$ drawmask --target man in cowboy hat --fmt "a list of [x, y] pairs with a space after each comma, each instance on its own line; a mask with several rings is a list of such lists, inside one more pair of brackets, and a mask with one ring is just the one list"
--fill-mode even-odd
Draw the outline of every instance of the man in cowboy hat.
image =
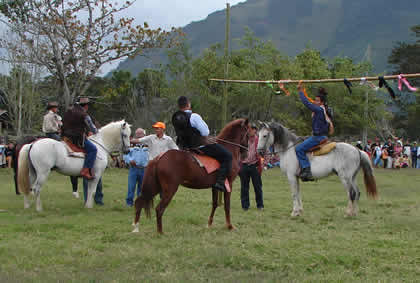
[[64, 114], [62, 135], [68, 138], [76, 145], [86, 150], [86, 157], [84, 163], [83, 168], [80, 173], [81, 176], [89, 180], [94, 178], [92, 171], [93, 166], [96, 158], [97, 150], [96, 146], [85, 137], [97, 133], [97, 129], [87, 111], [88, 110], [89, 98], [85, 97], [80, 97], [78, 102]]
[[56, 140], [60, 140], [60, 129], [62, 125], [62, 118], [57, 114], [58, 110], [58, 106], [59, 106], [57, 102], [49, 102], [47, 105], [48, 114], [44, 115], [42, 129], [43, 133], [49, 138]]
[[133, 144], [142, 143], [148, 146], [149, 152], [149, 160], [153, 159], [159, 155], [171, 149], [178, 149], [178, 147], [170, 136], [165, 135], [164, 132], [167, 126], [162, 122], [157, 122], [152, 126], [154, 129], [156, 134], [149, 135], [142, 138], [132, 139], [131, 142]]

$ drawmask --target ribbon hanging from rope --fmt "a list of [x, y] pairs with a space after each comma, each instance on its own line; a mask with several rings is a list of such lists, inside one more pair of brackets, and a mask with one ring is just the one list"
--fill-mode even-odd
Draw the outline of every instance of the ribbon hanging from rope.
[[401, 92], [402, 88], [402, 84], [404, 84], [410, 91], [415, 92], [419, 89], [418, 88], [411, 86], [407, 79], [401, 74], [399, 75], [398, 76], [398, 88]]
[[395, 101], [396, 95], [395, 97], [395, 92], [393, 90], [388, 84], [385, 80], [383, 76], [379, 76], [381, 77], [378, 77], [379, 83], [379, 88], [382, 88], [384, 85], [386, 89], [387, 89], [389, 93], [393, 100], [394, 99]]

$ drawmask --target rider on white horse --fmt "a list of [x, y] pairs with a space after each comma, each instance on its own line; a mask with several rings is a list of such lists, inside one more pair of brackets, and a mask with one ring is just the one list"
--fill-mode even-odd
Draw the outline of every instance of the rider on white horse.
[[96, 146], [90, 141], [85, 137], [97, 133], [98, 131], [87, 111], [88, 110], [89, 98], [85, 97], [81, 97], [78, 102], [76, 102], [72, 108], [67, 111], [64, 115], [63, 121], [62, 136], [68, 138], [76, 145], [82, 148], [86, 151], [86, 157], [84, 163], [83, 168], [80, 173], [81, 176], [89, 180], [93, 179], [95, 177], [91, 171], [93, 167], [96, 158], [97, 150]]
[[314, 181], [311, 170], [310, 163], [308, 159], [306, 154], [308, 150], [320, 144], [322, 140], [326, 139], [328, 137], [329, 129], [332, 125], [325, 108], [326, 98], [327, 93], [322, 87], [314, 100], [310, 99], [306, 94], [306, 93], [301, 81], [298, 85], [299, 95], [302, 102], [307, 108], [313, 112], [312, 117], [312, 127], [313, 135], [300, 144], [296, 146], [296, 149], [295, 149], [301, 170], [300, 177], [303, 181]]

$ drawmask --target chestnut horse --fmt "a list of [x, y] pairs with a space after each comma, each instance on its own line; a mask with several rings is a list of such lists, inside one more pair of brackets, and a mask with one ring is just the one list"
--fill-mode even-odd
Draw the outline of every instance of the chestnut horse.
[[[161, 193], [161, 199], [156, 208], [157, 228], [158, 233], [163, 233], [162, 228], [162, 216], [166, 208], [177, 191], [180, 185], [193, 189], [203, 189], [210, 188], [216, 181], [216, 177], [217, 171], [210, 174], [195, 161], [190, 152], [179, 150], [169, 150], [160, 157], [150, 161], [146, 169], [142, 185], [141, 195], [135, 200], [135, 219], [133, 224], [135, 228], [132, 232], [138, 232], [141, 209], [144, 208], [147, 217], [150, 218], [150, 211], [153, 204], [153, 199], [157, 194]], [[232, 153], [232, 168], [230, 174], [227, 179], [231, 188], [233, 182], [239, 171], [239, 163], [240, 157], [246, 154], [248, 142], [248, 134], [249, 124], [248, 119], [238, 119], [229, 123], [225, 126], [215, 140]], [[230, 220], [230, 204], [231, 192], [224, 192], [224, 204], [226, 225], [229, 230], [235, 229]], [[208, 220], [208, 226], [212, 226], [214, 213], [217, 207], [218, 191], [212, 188], [212, 197], [213, 203], [211, 213]]]

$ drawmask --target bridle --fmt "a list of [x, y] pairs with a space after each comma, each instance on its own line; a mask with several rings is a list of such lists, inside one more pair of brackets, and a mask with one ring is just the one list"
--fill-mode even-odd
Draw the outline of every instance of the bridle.
[[[302, 142], [304, 139], [302, 137], [298, 137], [297, 141], [288, 147], [284, 150], [276, 152], [275, 151], [273, 152], [267, 153], [265, 154], [269, 154], [273, 155], [278, 153], [283, 152], [283, 153], [288, 151], [291, 148]], [[264, 148], [266, 148], [266, 145], [267, 141], [264, 145]], [[270, 130], [269, 128], [270, 132], [271, 134], [272, 132], [271, 128]], [[273, 143], [274, 145], [274, 142]]]
[[214, 141], [219, 141], [232, 145], [236, 146], [244, 150], [247, 150], [248, 152], [248, 147], [242, 145], [242, 142], [244, 142], [245, 138], [249, 138], [248, 132], [248, 128], [245, 126], [241, 126], [246, 132], [246, 134], [242, 137], [241, 142], [241, 143], [236, 143], [222, 139], [216, 137], [210, 138]]

